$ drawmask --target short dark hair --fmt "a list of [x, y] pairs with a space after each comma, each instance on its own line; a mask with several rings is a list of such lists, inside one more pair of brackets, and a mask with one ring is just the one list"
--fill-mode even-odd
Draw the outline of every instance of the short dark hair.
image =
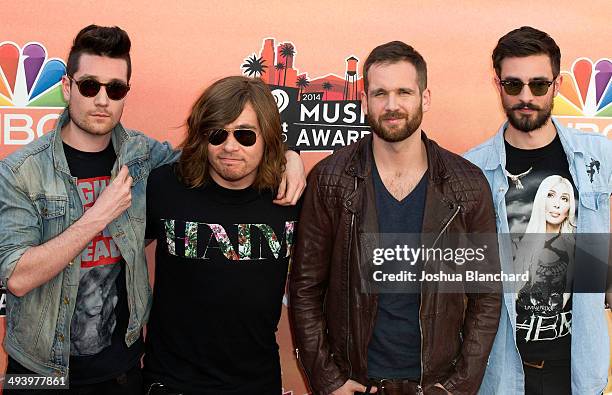
[[127, 79], [129, 83], [131, 75], [131, 63], [130, 54], [131, 42], [127, 32], [116, 26], [112, 27], [105, 27], [92, 24], [82, 29], [75, 38], [68, 57], [67, 66], [67, 75], [72, 76], [78, 71], [81, 54], [88, 54], [120, 59], [124, 59], [127, 63]]
[[382, 63], [395, 63], [401, 61], [407, 61], [413, 65], [417, 71], [418, 83], [421, 93], [427, 88], [427, 67], [424, 59], [412, 46], [400, 41], [394, 41], [378, 46], [371, 51], [366, 60], [363, 67], [363, 71], [364, 89], [367, 95], [368, 87], [368, 71], [373, 64]]
[[202, 186], [210, 180], [208, 154], [208, 131], [221, 128], [237, 119], [244, 109], [247, 103], [251, 105], [257, 116], [261, 135], [257, 138], [263, 138], [264, 144], [264, 152], [262, 160], [259, 165], [256, 178], [252, 186], [257, 189], [262, 190], [267, 189], [274, 190], [278, 188], [286, 166], [285, 147], [282, 140], [282, 130], [280, 117], [276, 102], [268, 86], [261, 79], [241, 76], [230, 76], [217, 81], [207, 88], [195, 102], [187, 121], [187, 135], [181, 145], [182, 153], [178, 163], [178, 175], [182, 182], [189, 187], [194, 188]]
[[499, 39], [498, 43], [492, 54], [493, 66], [498, 77], [501, 77], [501, 63], [505, 58], [512, 57], [524, 57], [544, 54], [548, 56], [550, 60], [554, 79], [560, 74], [560, 64], [561, 54], [558, 46], [552, 37], [545, 32], [541, 31], [529, 26], [523, 26], [508, 33]]

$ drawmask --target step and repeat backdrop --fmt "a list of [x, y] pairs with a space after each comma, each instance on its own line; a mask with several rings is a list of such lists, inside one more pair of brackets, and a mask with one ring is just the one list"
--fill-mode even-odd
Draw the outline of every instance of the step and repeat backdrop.
[[[4, 1], [0, 26], [0, 159], [50, 131], [64, 106], [58, 81], [65, 72], [65, 60], [75, 34], [87, 24], [118, 25], [128, 32], [132, 41], [132, 81], [121, 123], [177, 145], [183, 139], [184, 124], [192, 104], [206, 86], [223, 76], [240, 74], [263, 79], [271, 88], [281, 113], [284, 137], [289, 145], [299, 149], [308, 169], [333, 150], [353, 142], [370, 132], [360, 105], [363, 62], [373, 47], [392, 40], [402, 40], [414, 46], [427, 60], [433, 108], [424, 117], [424, 130], [442, 145], [460, 154], [494, 134], [505, 119], [493, 81], [491, 53], [501, 35], [526, 24], [547, 32], [555, 39], [562, 51], [561, 69], [564, 80], [552, 112], [566, 125], [612, 137], [612, 3], [608, 0], [578, 2], [570, 0], [531, 2], [527, 8], [517, 4], [479, 0], [455, 2], [389, 1], [377, 5], [370, 1], [227, 1], [222, 3], [192, 0], [178, 2], [109, 0], [105, 1]], [[309, 393], [296, 364], [286, 313], [286, 298], [278, 334], [283, 372], [284, 394], [300, 395]], [[4, 370], [7, 358], [0, 349], [0, 371]], [[4, 315], [5, 295], [0, 295], [0, 307]], [[0, 318], [0, 335], [4, 336], [4, 318]]]

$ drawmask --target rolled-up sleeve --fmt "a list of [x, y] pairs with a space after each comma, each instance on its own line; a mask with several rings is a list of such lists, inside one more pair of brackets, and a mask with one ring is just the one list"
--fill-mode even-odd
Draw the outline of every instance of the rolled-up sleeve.
[[42, 236], [40, 217], [36, 208], [27, 194], [20, 189], [14, 173], [10, 167], [3, 162], [0, 162], [0, 278], [5, 279], [9, 278], [22, 255], [31, 247], [41, 244]]

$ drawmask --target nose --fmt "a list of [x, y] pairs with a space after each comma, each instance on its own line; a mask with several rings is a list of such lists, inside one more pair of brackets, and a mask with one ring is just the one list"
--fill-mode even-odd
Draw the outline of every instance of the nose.
[[223, 149], [227, 152], [233, 152], [238, 150], [240, 146], [240, 145], [234, 137], [234, 136], [233, 132], [230, 132], [227, 138], [223, 144]]
[[101, 85], [100, 90], [94, 99], [94, 103], [96, 106], [105, 107], [109, 105], [110, 100], [107, 95], [106, 88], [107, 87]]
[[388, 111], [394, 111], [398, 110], [399, 106], [399, 103], [397, 97], [394, 93], [391, 93], [387, 95], [387, 100], [385, 104], [385, 109]]
[[522, 101], [525, 102], [530, 102], [532, 101], [534, 97], [528, 85], [526, 83], [522, 88], [520, 93], [518, 94], [517, 98]]

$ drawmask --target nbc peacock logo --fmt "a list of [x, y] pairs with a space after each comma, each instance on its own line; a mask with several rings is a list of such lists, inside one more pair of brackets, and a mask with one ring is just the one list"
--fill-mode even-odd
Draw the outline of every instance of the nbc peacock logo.
[[553, 114], [566, 122], [568, 126], [583, 130], [601, 133], [608, 136], [612, 136], [612, 90], [612, 61], [608, 59], [600, 59], [596, 62], [584, 57], [575, 60], [570, 71], [561, 71], [563, 78], [559, 93], [555, 99]]
[[61, 79], [66, 71], [66, 65], [61, 59], [48, 57], [47, 50], [40, 42], [28, 42], [22, 47], [12, 41], [5, 41], [0, 44], [0, 154], [4, 154], [30, 142], [52, 128], [54, 122], [65, 105], [61, 90]]

